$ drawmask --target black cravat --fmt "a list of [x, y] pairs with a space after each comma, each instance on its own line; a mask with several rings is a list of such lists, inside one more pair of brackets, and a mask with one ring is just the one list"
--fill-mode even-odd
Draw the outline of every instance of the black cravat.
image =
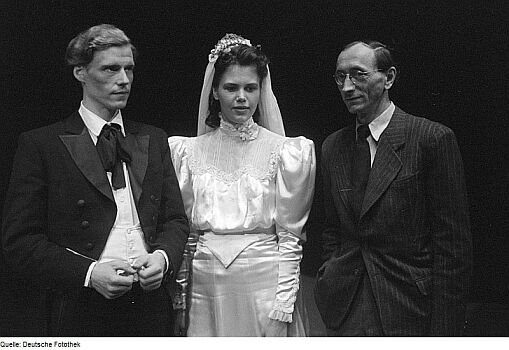
[[122, 164], [122, 161], [129, 163], [131, 162], [131, 155], [126, 143], [119, 124], [111, 123], [111, 125], [105, 124], [98, 138], [96, 146], [101, 161], [105, 170], [112, 173], [112, 185], [115, 190], [126, 186]]
[[352, 206], [357, 217], [359, 217], [365, 192], [366, 186], [367, 185], [371, 168], [371, 158], [369, 144], [366, 138], [371, 135], [368, 125], [362, 124], [357, 129], [357, 140], [354, 149], [352, 169], [352, 182], [354, 189], [354, 193]]

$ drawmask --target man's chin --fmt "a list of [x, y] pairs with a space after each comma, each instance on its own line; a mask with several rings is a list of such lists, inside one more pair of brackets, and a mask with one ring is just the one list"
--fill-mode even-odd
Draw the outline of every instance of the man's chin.
[[356, 105], [351, 105], [347, 106], [347, 108], [349, 112], [349, 113], [354, 114], [358, 114], [361, 110], [360, 106]]
[[119, 102], [112, 104], [112, 108], [115, 109], [124, 109], [127, 105], [127, 99], [126, 101], [120, 102]]

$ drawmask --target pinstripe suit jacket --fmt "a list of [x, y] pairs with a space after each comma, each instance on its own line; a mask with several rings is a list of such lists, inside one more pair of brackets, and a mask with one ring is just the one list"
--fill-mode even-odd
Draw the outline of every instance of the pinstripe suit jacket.
[[352, 151], [355, 139], [354, 124], [336, 132], [326, 139], [322, 147], [322, 167], [326, 224], [323, 236], [325, 262], [319, 270], [315, 292], [317, 305], [327, 328], [339, 329], [351, 307], [358, 285], [363, 275], [367, 273], [378, 309], [384, 334], [394, 336], [461, 335], [464, 324], [464, 314], [471, 274], [471, 236], [468, 209], [461, 156], [453, 132], [441, 124], [410, 115], [397, 107], [390, 122], [380, 138], [359, 218], [354, 218], [350, 207], [351, 185], [350, 175]]

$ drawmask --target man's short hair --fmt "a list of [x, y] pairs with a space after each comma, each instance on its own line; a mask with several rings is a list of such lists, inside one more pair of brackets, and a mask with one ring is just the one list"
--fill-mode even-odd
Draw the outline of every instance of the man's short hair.
[[384, 44], [378, 41], [372, 40], [358, 40], [360, 41], [355, 41], [346, 45], [341, 51], [341, 52], [355, 45], [360, 44], [364, 45], [374, 50], [375, 60], [377, 67], [375, 68], [385, 71], [392, 67], [396, 68], [396, 63], [394, 59], [390, 49]]
[[75, 66], [87, 66], [93, 59], [95, 52], [105, 50], [111, 47], [116, 47], [128, 45], [130, 46], [133, 54], [133, 58], [136, 58], [136, 49], [132, 44], [130, 40], [122, 30], [110, 24], [99, 24], [101, 25], [94, 26], [82, 32], [72, 39], [67, 46], [65, 58], [68, 65]]

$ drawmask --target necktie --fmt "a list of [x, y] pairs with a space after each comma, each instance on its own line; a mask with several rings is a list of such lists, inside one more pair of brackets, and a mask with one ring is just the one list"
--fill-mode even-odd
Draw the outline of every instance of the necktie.
[[371, 135], [368, 125], [362, 124], [357, 129], [357, 138], [354, 150], [352, 172], [352, 183], [354, 188], [353, 205], [354, 212], [358, 218], [359, 217], [365, 192], [366, 186], [367, 185], [371, 168], [371, 158], [369, 144], [366, 138]]
[[126, 143], [119, 124], [111, 123], [111, 125], [105, 124], [100, 133], [96, 146], [101, 161], [105, 170], [112, 173], [112, 185], [115, 190], [126, 186], [122, 164], [122, 161], [129, 163], [131, 162], [131, 155]]

